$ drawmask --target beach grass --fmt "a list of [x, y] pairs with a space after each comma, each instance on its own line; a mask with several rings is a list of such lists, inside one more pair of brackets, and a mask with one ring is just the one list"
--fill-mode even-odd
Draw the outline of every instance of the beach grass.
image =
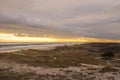
[[[90, 44], [85, 44], [69, 46], [59, 46], [54, 49], [50, 50], [38, 50], [34, 49], [24, 50], [14, 52], [4, 53], [0, 53], [0, 59], [3, 60], [7, 60], [11, 62], [14, 62], [22, 64], [22, 63], [27, 64], [33, 66], [51, 67], [64, 67], [75, 66], [79, 67], [80, 65], [80, 63], [90, 64], [97, 65], [106, 65], [106, 61], [103, 59], [101, 59], [100, 55], [105, 51], [110, 50], [111, 50], [111, 46], [114, 47], [116, 47], [115, 49], [117, 50], [112, 49], [116, 54], [115, 58], [119, 58], [117, 57], [120, 56], [118, 47], [119, 48], [120, 44], [119, 43], [119, 47], [117, 43], [117, 45], [117, 48], [116, 46], [116, 44], [112, 43], [111, 44], [109, 43], [104, 44], [106, 43], [103, 43], [99, 44], [99, 47], [97, 43], [88, 43]], [[106, 46], [107, 45], [107, 48], [105, 48]], [[104, 49], [106, 50], [103, 51], [103, 49]], [[118, 63], [117, 66], [119, 66]], [[115, 64], [114, 66], [116, 66]], [[119, 60], [118, 61], [119, 63]]]
[[[118, 43], [89, 43], [85, 44], [76, 45], [66, 46], [59, 46], [53, 49], [49, 50], [39, 50], [35, 49], [23, 50], [12, 52], [8, 52], [0, 53], [0, 80], [96, 80], [105, 79], [109, 80], [112, 79], [117, 80], [119, 79], [120, 67], [120, 44]], [[110, 60], [109, 61], [111, 65], [109, 66], [107, 65], [107, 61], [101, 57], [101, 53], [102, 54], [107, 51], [112, 51], [116, 55]], [[45, 69], [43, 70], [42, 71], [44, 72], [41, 72], [41, 68]], [[42, 74], [40, 74], [36, 73], [38, 72]], [[69, 68], [72, 67], [71, 69]], [[57, 69], [60, 68], [59, 70]], [[47, 72], [46, 70], [47, 68]]]

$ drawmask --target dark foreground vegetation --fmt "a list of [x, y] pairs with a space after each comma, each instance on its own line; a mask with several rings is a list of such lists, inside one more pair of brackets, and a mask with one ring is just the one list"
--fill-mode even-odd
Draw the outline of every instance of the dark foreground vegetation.
[[[54, 48], [56, 49], [48, 50], [37, 50], [33, 49], [27, 50], [23, 50], [14, 52], [0, 53], [0, 61], [4, 61], [9, 63], [14, 62], [18, 64], [26, 64], [30, 66], [38, 67], [51, 68], [59, 68], [76, 67], [81, 67], [81, 63], [86, 64], [101, 66], [108, 66], [107, 61], [109, 61], [110, 65], [111, 66], [116, 68], [120, 68], [120, 44], [118, 43], [88, 43], [86, 44], [77, 45], [69, 46], [61, 46]], [[0, 80], [1, 80], [2, 77], [4, 78], [2, 80], [7, 80], [10, 76], [11, 80], [30, 80], [31, 76], [32, 75], [36, 76], [35, 74], [31, 73], [26, 73], [18, 75], [19, 74], [11, 74], [8, 70], [0, 69]], [[116, 72], [119, 70], [113, 68], [107, 67], [105, 67], [101, 69], [100, 72], [107, 72], [111, 71]], [[55, 77], [55, 79], [51, 79], [51, 80], [64, 80], [66, 79], [62, 79], [66, 76], [58, 76], [61, 77], [61, 78], [56, 79], [56, 77], [51, 75], [47, 75], [50, 76]], [[84, 79], [83, 80], [95, 80], [95, 78], [93, 76], [92, 78]], [[38, 80], [50, 80], [50, 79], [42, 79], [38, 78], [40, 79], [35, 79]], [[76, 74], [75, 76], [76, 78], [81, 74]], [[45, 78], [45, 75], [39, 75], [39, 77], [44, 76]], [[79, 80], [79, 79], [73, 79], [75, 80]], [[106, 58], [108, 59], [105, 59]], [[22, 78], [24, 79], [21, 79]], [[28, 78], [30, 79], [27, 79]], [[83, 79], [80, 79], [81, 80]]]

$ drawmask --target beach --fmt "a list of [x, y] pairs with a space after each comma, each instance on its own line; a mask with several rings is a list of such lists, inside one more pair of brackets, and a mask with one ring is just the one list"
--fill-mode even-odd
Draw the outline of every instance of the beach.
[[58, 46], [70, 45], [79, 44], [83, 44], [81, 43], [0, 43], [0, 52], [7, 52], [16, 51], [23, 50], [34, 49], [45, 50], [49, 50], [54, 48]]
[[[40, 49], [24, 49], [15, 51], [1, 52], [0, 55], [0, 79], [5, 80], [32, 80], [30, 79], [35, 80], [119, 80], [120, 76], [120, 58], [119, 60], [120, 54], [119, 55], [120, 49], [120, 44], [118, 43], [93, 43], [77, 44], [71, 45], [69, 42], [69, 45], [64, 44], [64, 45], [57, 44], [57, 47], [55, 43], [54, 46], [55, 44], [54, 48], [45, 50], [47, 49], [46, 48]], [[110, 65], [107, 64], [105, 59], [102, 59], [101, 54], [105, 51], [113, 51], [115, 54], [114, 58], [109, 61]]]

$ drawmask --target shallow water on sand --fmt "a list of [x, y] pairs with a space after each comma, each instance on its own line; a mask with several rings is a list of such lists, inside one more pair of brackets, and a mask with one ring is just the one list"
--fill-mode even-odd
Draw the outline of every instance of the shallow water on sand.
[[58, 46], [70, 45], [79, 44], [83, 44], [81, 43], [0, 43], [0, 52], [8, 52], [20, 50], [34, 49], [47, 50], [52, 49]]

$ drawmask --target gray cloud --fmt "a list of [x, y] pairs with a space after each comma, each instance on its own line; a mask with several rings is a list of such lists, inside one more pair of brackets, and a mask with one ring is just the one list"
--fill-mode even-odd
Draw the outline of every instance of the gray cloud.
[[120, 14], [120, 1], [118, 0], [72, 0], [0, 0], [0, 31], [4, 32], [17, 33], [19, 34], [16, 36], [24, 36], [21, 34], [27, 34], [31, 36], [43, 36], [66, 37], [79, 37], [83, 36], [92, 37], [103, 38], [116, 39], [120, 39], [119, 37], [120, 31]]

